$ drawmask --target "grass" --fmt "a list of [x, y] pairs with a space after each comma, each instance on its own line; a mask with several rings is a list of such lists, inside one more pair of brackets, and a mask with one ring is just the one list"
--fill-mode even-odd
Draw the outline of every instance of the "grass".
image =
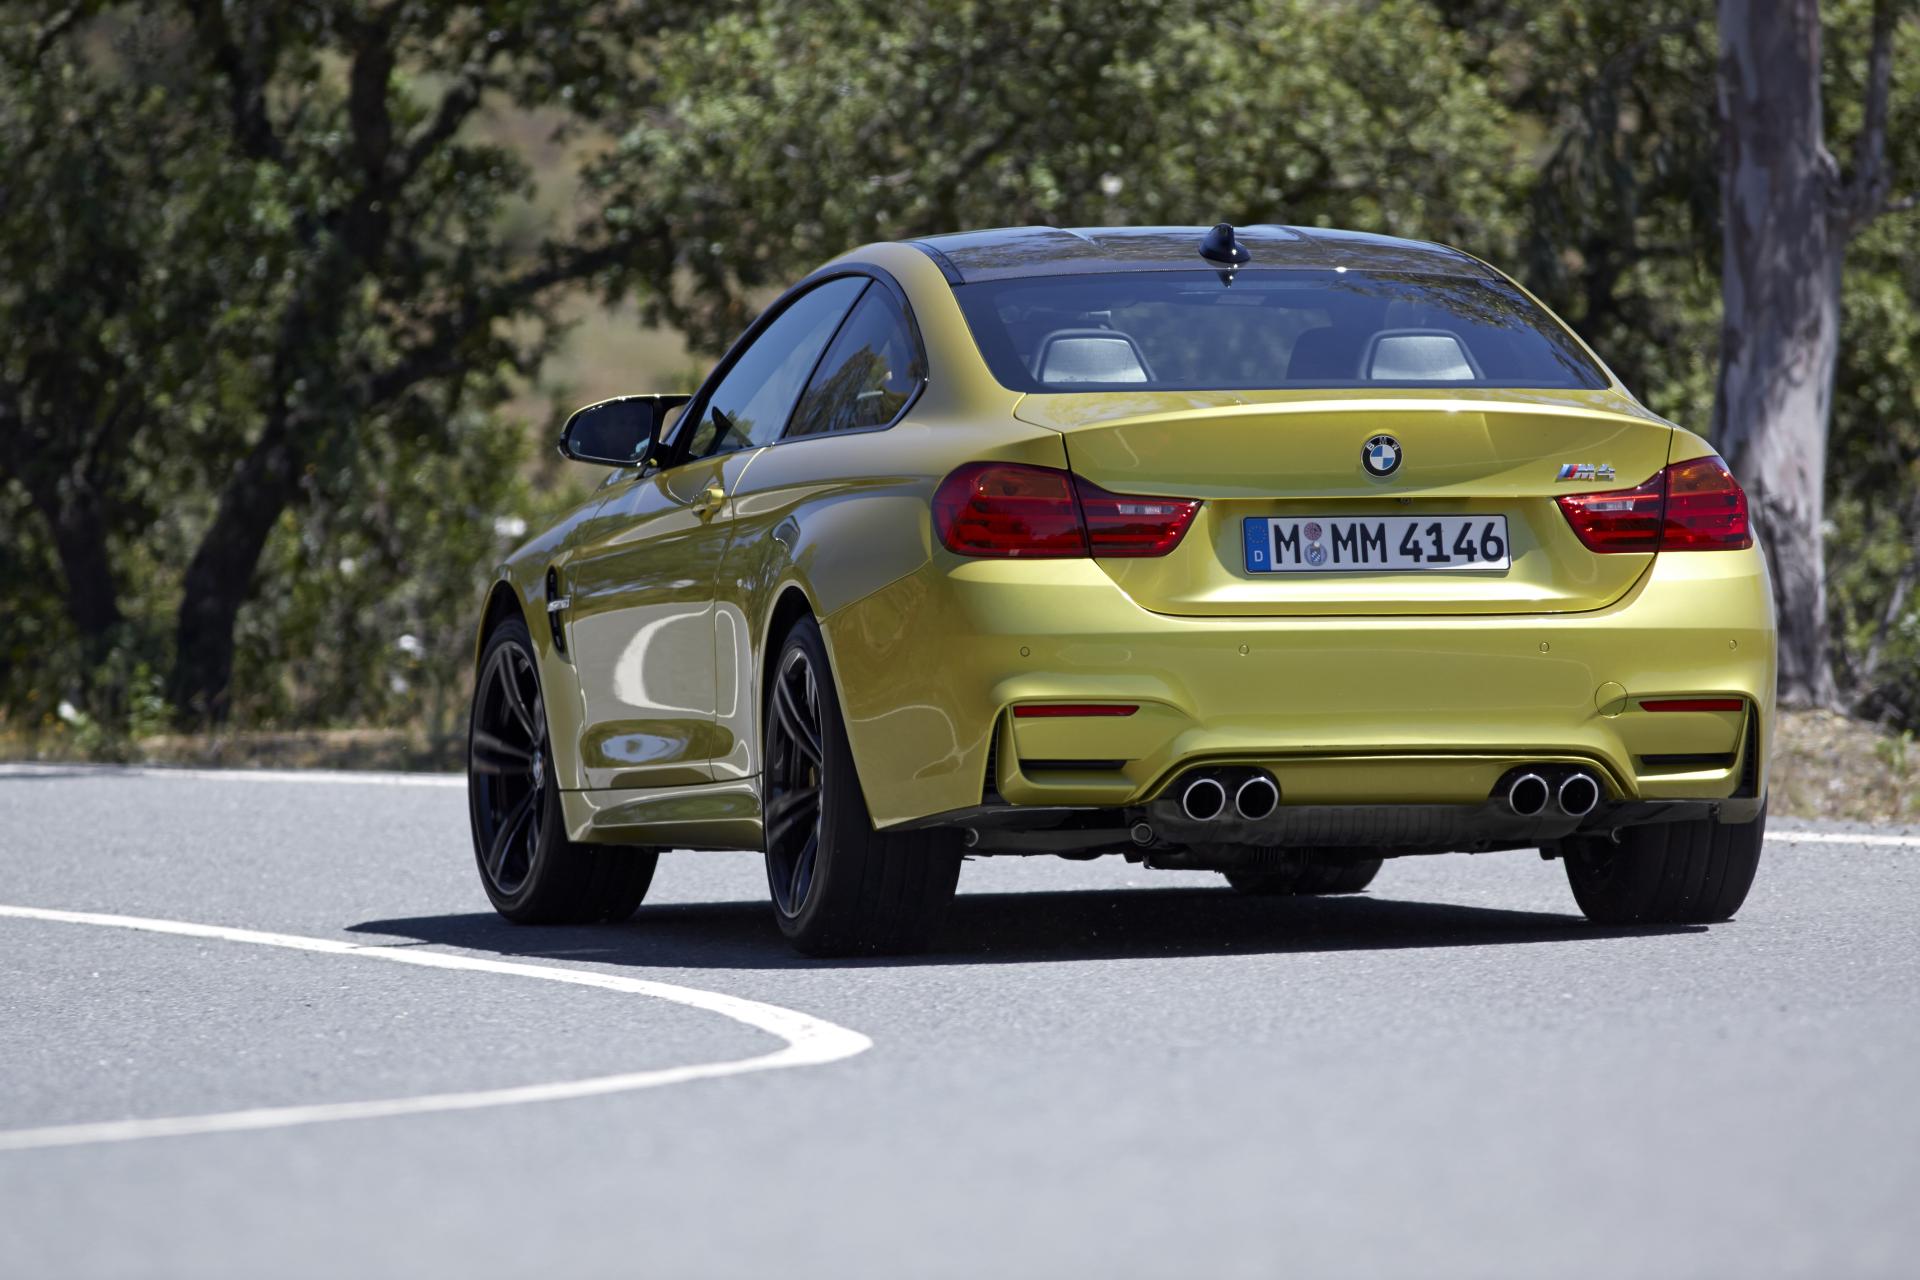
[[1776, 815], [1883, 823], [1920, 823], [1920, 744], [1911, 733], [1897, 733], [1827, 711], [1783, 713], [1773, 749], [1770, 812]]
[[[463, 746], [458, 737], [436, 738], [419, 729], [362, 728], [278, 731], [234, 731], [213, 735], [158, 735], [86, 749], [69, 733], [55, 727], [33, 735], [0, 731], [0, 760], [119, 761], [173, 766], [406, 770], [460, 770]], [[1920, 823], [1920, 740], [1829, 712], [1782, 712], [1773, 754], [1771, 813], [1775, 816], [1885, 823]]]

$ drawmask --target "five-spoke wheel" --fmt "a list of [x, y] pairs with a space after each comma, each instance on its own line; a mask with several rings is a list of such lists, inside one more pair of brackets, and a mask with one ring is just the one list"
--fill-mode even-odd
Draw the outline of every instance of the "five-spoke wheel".
[[487, 897], [504, 917], [523, 924], [627, 919], [636, 910], [650, 883], [658, 855], [653, 850], [577, 843], [568, 837], [549, 745], [549, 730], [532, 640], [525, 623], [516, 617], [500, 623], [488, 636], [477, 669], [470, 723], [468, 762], [470, 815], [476, 859]]
[[510, 642], [493, 645], [477, 679], [470, 731], [470, 767], [475, 829], [482, 872], [496, 891], [509, 897], [524, 885], [539, 845], [546, 784], [546, 722], [532, 656], [521, 644]]
[[923, 949], [954, 894], [961, 857], [957, 831], [945, 830], [895, 833], [876, 831], [858, 779], [820, 630], [810, 617], [797, 620], [780, 643], [763, 699], [763, 829], [768, 881], [781, 930], [798, 949], [816, 955], [899, 952]]
[[822, 836], [822, 791], [824, 756], [818, 681], [806, 648], [794, 645], [783, 652], [770, 689], [764, 807], [765, 839], [770, 888], [776, 906], [785, 917], [797, 916], [803, 908], [811, 888]]

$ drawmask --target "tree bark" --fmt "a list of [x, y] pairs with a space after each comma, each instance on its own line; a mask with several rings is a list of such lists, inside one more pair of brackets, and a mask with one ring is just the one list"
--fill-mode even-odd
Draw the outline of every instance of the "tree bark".
[[81, 488], [63, 494], [43, 483], [29, 484], [27, 494], [48, 527], [64, 579], [68, 613], [80, 640], [85, 669], [83, 677], [91, 686], [94, 668], [105, 659], [111, 647], [114, 631], [122, 621], [107, 534], [107, 524], [95, 493]]
[[1712, 435], [1749, 495], [1755, 527], [1771, 570], [1778, 613], [1781, 700], [1789, 706], [1833, 706], [1839, 699], [1830, 664], [1823, 550], [1824, 486], [1830, 403], [1838, 352], [1842, 263], [1848, 234], [1837, 164], [1825, 145], [1821, 95], [1821, 30], [1817, 0], [1719, 0], [1719, 101], [1722, 119], [1723, 304], [1722, 347]]
[[274, 418], [221, 494], [213, 520], [202, 537], [184, 577], [182, 598], [176, 620], [176, 647], [167, 687], [167, 698], [184, 724], [199, 725], [224, 722], [229, 712], [237, 617], [252, 587], [258, 563], [275, 523], [296, 497], [302, 460], [285, 417]]

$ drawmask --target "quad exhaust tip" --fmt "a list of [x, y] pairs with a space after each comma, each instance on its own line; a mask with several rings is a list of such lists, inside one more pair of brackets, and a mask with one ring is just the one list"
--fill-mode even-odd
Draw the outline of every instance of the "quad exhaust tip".
[[1180, 802], [1184, 815], [1193, 821], [1209, 821], [1219, 816], [1226, 808], [1227, 796], [1225, 788], [1218, 780], [1210, 777], [1201, 777], [1188, 783], [1181, 793]]
[[1544, 811], [1551, 797], [1550, 787], [1545, 778], [1533, 773], [1526, 773], [1515, 779], [1510, 786], [1506, 797], [1509, 807], [1517, 816], [1529, 818], [1537, 816]]
[[1279, 790], [1275, 782], [1264, 774], [1257, 774], [1240, 785], [1235, 792], [1235, 807], [1241, 819], [1260, 820], [1271, 815], [1277, 807], [1280, 797]]
[[1566, 816], [1578, 818], [1591, 813], [1598, 804], [1601, 797], [1598, 784], [1590, 775], [1583, 773], [1574, 773], [1561, 782], [1557, 795], [1558, 806]]

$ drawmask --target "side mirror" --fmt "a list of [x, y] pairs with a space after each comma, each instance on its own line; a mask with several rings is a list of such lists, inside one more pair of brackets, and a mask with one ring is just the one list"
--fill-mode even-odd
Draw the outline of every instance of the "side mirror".
[[571, 460], [627, 468], [645, 463], [651, 455], [670, 412], [688, 403], [690, 395], [645, 395], [614, 398], [581, 408], [568, 417], [558, 444], [561, 455]]

